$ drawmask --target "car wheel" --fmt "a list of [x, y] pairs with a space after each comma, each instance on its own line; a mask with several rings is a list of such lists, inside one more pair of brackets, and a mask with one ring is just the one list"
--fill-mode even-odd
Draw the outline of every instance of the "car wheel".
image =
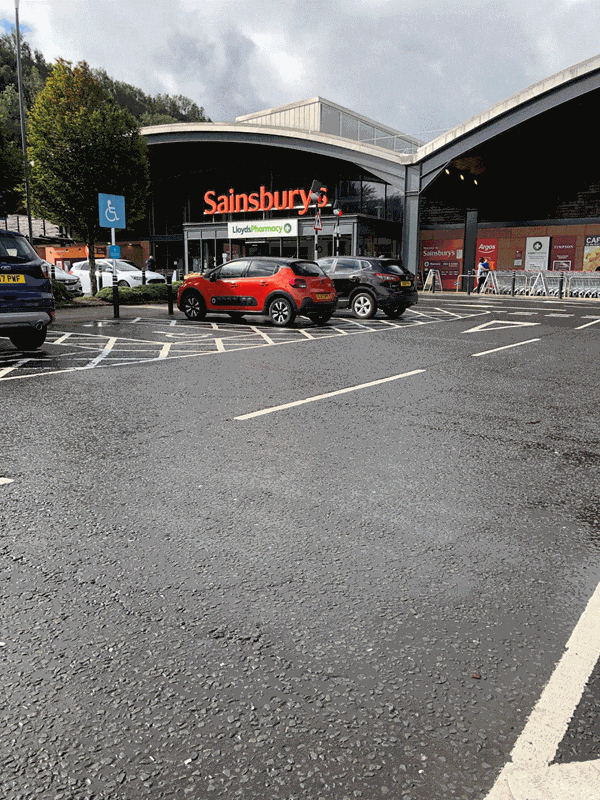
[[327, 313], [312, 314], [308, 315], [312, 322], [319, 326], [326, 324], [332, 316], [332, 312], [325, 312]]
[[267, 314], [273, 324], [278, 327], [283, 327], [292, 325], [295, 319], [296, 313], [291, 302], [285, 297], [276, 297], [269, 305]]
[[370, 319], [377, 313], [377, 302], [371, 293], [364, 291], [360, 291], [352, 298], [350, 306], [353, 314], [356, 318], [363, 319]]
[[47, 327], [43, 327], [40, 331], [34, 328], [16, 331], [10, 334], [9, 338], [12, 343], [17, 349], [27, 351], [34, 350], [40, 347], [46, 339], [47, 333]]
[[193, 321], [200, 321], [204, 319], [206, 315], [206, 308], [202, 296], [196, 292], [188, 292], [182, 297], [181, 308], [187, 318]]
[[385, 315], [390, 319], [396, 319], [403, 315], [406, 310], [406, 307], [402, 306], [398, 308], [388, 309], [383, 309]]
[[124, 288], [130, 288], [129, 283], [125, 280], [119, 280], [118, 282], [118, 286]]

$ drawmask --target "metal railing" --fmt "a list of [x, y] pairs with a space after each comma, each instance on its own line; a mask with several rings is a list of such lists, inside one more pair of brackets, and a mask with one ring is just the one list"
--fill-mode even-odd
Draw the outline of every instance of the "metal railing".
[[533, 271], [524, 270], [510, 271], [493, 270], [488, 273], [480, 293], [512, 295], [575, 297], [596, 298], [600, 297], [600, 272], [562, 272], [537, 270]]

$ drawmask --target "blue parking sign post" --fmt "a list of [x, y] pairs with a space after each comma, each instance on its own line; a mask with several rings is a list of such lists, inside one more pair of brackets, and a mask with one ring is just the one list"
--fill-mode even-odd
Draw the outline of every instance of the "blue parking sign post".
[[99, 223], [100, 227], [107, 227], [111, 228], [111, 245], [110, 252], [113, 262], [113, 294], [114, 316], [115, 320], [119, 318], [119, 305], [116, 264], [115, 255], [118, 249], [115, 243], [115, 228], [123, 229], [126, 227], [125, 206], [125, 199], [123, 196], [98, 193], [99, 215]]

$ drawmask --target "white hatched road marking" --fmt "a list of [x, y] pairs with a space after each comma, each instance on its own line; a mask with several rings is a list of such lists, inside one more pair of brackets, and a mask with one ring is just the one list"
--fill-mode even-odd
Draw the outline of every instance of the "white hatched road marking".
[[93, 368], [108, 355], [113, 348], [115, 343], [117, 342], [117, 337], [110, 337], [104, 348], [100, 354], [90, 361], [86, 368]]
[[[4, 381], [65, 373], [105, 366], [126, 366], [138, 363], [161, 362], [257, 348], [271, 345], [290, 344], [318, 339], [385, 331], [435, 323], [442, 320], [453, 321], [456, 317], [434, 306], [428, 313], [409, 310], [401, 321], [373, 320], [369, 326], [348, 318], [337, 317], [335, 326], [311, 327], [307, 331], [300, 325], [293, 328], [269, 328], [267, 332], [258, 326], [241, 326], [235, 323], [213, 322], [193, 323], [186, 320], [162, 320], [154, 318], [136, 318], [135, 328], [144, 323], [154, 327], [148, 339], [109, 335], [105, 333], [77, 330], [71, 332], [51, 330], [44, 350], [34, 357], [26, 359], [0, 350], [0, 365], [4, 360], [5, 366], [0, 366], [0, 380]], [[94, 323], [82, 323], [83, 328], [115, 328], [114, 320], [102, 320]], [[478, 309], [462, 316], [466, 318], [489, 313]], [[128, 321], [121, 320], [118, 324], [121, 331]], [[55, 344], [61, 352], [53, 355], [52, 349]]]
[[19, 360], [12, 365], [4, 368], [0, 370], [0, 379], [7, 375], [14, 370], [18, 368], [32, 360], [31, 358], [25, 358]]

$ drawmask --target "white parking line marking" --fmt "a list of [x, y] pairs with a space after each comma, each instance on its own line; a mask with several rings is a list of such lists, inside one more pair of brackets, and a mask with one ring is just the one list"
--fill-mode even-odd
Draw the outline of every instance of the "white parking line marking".
[[34, 360], [30, 358], [24, 358], [16, 362], [12, 365], [1, 370], [0, 371], [0, 378], [2, 378], [9, 373], [32, 360]]
[[575, 328], [575, 330], [578, 330], [586, 328], [592, 325], [594, 325], [600, 323], [600, 319], [595, 319], [595, 320]]
[[[486, 800], [501, 800], [506, 797], [555, 798], [569, 797], [573, 800], [591, 800], [600, 796], [598, 789], [598, 772], [600, 760], [549, 766], [562, 740], [600, 654], [600, 583], [587, 605], [566, 645], [565, 651], [542, 693], [510, 755], [511, 760], [504, 767]], [[569, 789], [568, 794], [560, 793], [566, 782]]]
[[241, 421], [268, 414], [312, 402], [379, 385], [407, 377], [425, 372], [426, 370], [422, 369], [418, 369], [409, 372], [380, 379], [366, 383], [349, 387], [296, 401], [291, 402], [253, 412], [235, 417], [235, 420]]
[[485, 355], [507, 349], [516, 347], [530, 343], [540, 341], [540, 338], [537, 338], [528, 340], [488, 350], [473, 354], [472, 355], [473, 357], [477, 357]]
[[223, 343], [223, 339], [221, 338], [215, 338], [214, 341], [216, 348], [218, 352], [225, 352], [225, 349]]
[[169, 352], [172, 345], [172, 343], [168, 341], [163, 347], [158, 357], [160, 359], [166, 358], [167, 357]]
[[14, 479], [6, 478], [4, 477], [0, 477], [0, 485], [7, 485], [12, 483], [13, 481], [14, 483]]

